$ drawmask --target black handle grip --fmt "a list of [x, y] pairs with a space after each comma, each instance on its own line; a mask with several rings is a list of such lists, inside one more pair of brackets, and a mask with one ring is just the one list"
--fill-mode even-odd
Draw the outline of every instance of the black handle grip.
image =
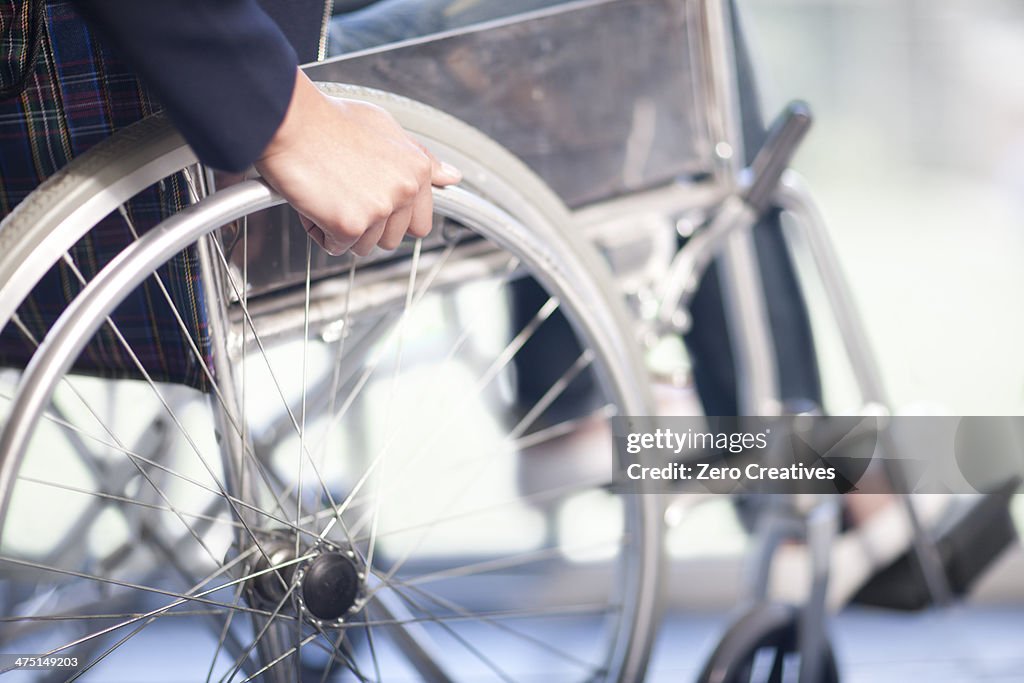
[[759, 214], [768, 209], [781, 176], [788, 166], [810, 128], [813, 120], [811, 110], [805, 102], [796, 101], [789, 104], [773, 125], [763, 146], [758, 152], [750, 166], [753, 179], [743, 198]]

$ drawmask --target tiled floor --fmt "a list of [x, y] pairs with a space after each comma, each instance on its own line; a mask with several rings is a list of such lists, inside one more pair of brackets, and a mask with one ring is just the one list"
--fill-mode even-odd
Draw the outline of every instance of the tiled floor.
[[[1008, 683], [1024, 681], [1024, 604], [1002, 606], [964, 606], [942, 611], [909, 614], [853, 607], [834, 619], [832, 630], [844, 683], [904, 683], [908, 681], [925, 681], [933, 683], [971, 683], [977, 681]], [[713, 646], [715, 633], [721, 632], [729, 618], [721, 613], [675, 614], [667, 619], [655, 651], [650, 681], [657, 683], [695, 680], [703, 659]]]

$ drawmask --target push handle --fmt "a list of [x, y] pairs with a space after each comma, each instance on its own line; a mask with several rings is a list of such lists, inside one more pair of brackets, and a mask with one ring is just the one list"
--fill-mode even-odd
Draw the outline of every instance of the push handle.
[[812, 117], [809, 106], [800, 100], [789, 104], [776, 120], [752, 163], [745, 171], [749, 183], [741, 194], [728, 197], [709, 225], [702, 228], [678, 251], [670, 266], [659, 296], [658, 321], [669, 328], [681, 331], [687, 329], [690, 321], [685, 313], [707, 267], [719, 253], [727, 238], [736, 231], [748, 229], [771, 207], [780, 180], [811, 125]]
[[781, 113], [769, 131], [765, 142], [755, 157], [749, 168], [752, 178], [751, 184], [744, 194], [745, 200], [759, 216], [770, 207], [775, 190], [783, 173], [788, 167], [792, 159], [811, 126], [813, 121], [811, 110], [805, 102], [794, 101]]

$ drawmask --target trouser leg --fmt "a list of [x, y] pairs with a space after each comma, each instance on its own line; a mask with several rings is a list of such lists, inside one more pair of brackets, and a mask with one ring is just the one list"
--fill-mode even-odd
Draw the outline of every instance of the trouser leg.
[[[772, 211], [754, 227], [754, 237], [763, 283], [770, 324], [775, 343], [781, 396], [784, 402], [808, 401], [821, 405], [820, 377], [808, 312], [783, 235], [779, 213]], [[684, 337], [693, 363], [694, 378], [706, 415], [735, 415], [738, 411], [738, 394], [732, 347], [727, 341], [728, 329], [723, 305], [719, 269], [713, 265], [706, 274], [691, 304], [692, 330]], [[749, 53], [734, 11], [734, 38], [744, 143], [749, 162], [763, 143], [766, 133]]]

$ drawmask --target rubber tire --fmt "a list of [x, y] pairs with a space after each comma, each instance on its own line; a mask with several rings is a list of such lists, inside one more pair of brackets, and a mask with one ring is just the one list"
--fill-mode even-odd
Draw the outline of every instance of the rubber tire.
[[[753, 607], [732, 624], [719, 641], [698, 679], [698, 683], [747, 683], [751, 665], [757, 652], [765, 648], [781, 649], [785, 653], [796, 652], [800, 611], [796, 607], [774, 603], [764, 603]], [[830, 641], [826, 640], [826, 648], [824, 653], [823, 674], [817, 683], [839, 683], [840, 677]]]

